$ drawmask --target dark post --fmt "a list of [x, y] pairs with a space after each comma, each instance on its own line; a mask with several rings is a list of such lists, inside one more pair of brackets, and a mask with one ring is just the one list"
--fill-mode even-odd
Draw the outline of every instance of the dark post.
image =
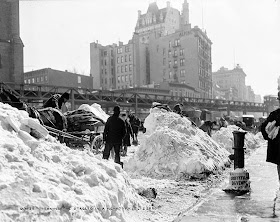
[[239, 168], [244, 168], [244, 153], [245, 147], [244, 149], [244, 144], [245, 134], [248, 132], [235, 131], [233, 132], [234, 140], [234, 147], [233, 145], [234, 153], [234, 169]]

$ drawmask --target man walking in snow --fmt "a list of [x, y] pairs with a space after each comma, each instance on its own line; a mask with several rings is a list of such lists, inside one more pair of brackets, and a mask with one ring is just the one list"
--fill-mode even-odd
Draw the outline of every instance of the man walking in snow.
[[126, 133], [126, 130], [124, 121], [119, 117], [120, 113], [120, 108], [119, 106], [115, 106], [113, 110], [114, 114], [110, 117], [109, 117], [105, 125], [103, 136], [103, 140], [105, 143], [105, 148], [103, 152], [103, 159], [107, 159], [109, 158], [111, 149], [113, 148], [115, 152], [115, 160], [114, 158], [115, 163], [121, 164], [122, 166], [120, 159], [120, 151], [122, 144], [123, 139]]

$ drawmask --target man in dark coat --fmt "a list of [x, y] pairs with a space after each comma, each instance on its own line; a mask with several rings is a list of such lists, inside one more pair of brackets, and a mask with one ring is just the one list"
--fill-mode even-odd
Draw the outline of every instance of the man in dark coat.
[[[268, 133], [266, 128], [268, 124], [276, 120], [275, 127], [280, 126], [280, 108], [278, 108], [278, 109], [271, 112], [266, 120], [262, 123], [261, 128], [261, 132], [265, 140], [268, 140], [267, 150], [267, 154], [266, 161], [269, 162], [273, 163], [277, 165], [277, 168], [279, 180], [280, 183], [280, 133], [273, 139]], [[280, 92], [278, 92], [278, 98], [276, 99], [280, 100]]]
[[105, 125], [103, 136], [103, 141], [105, 141], [105, 148], [103, 152], [103, 159], [107, 159], [109, 158], [111, 149], [114, 148], [115, 154], [115, 162], [122, 165], [120, 159], [120, 151], [122, 144], [123, 139], [126, 133], [126, 130], [124, 121], [119, 117], [120, 113], [120, 108], [119, 106], [115, 106], [113, 110], [114, 112], [112, 116], [108, 118], [108, 119]]
[[134, 141], [134, 136], [132, 128], [127, 116], [127, 114], [123, 114], [122, 113], [121, 118], [124, 120], [126, 129], [126, 134], [123, 140], [123, 144], [122, 144], [123, 146], [122, 155], [125, 156], [127, 155], [127, 148], [131, 146], [130, 138], [131, 136]]

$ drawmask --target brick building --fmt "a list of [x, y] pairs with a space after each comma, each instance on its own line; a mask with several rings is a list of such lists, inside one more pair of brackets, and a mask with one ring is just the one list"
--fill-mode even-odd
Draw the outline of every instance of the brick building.
[[[183, 96], [193, 96], [207, 98], [212, 98], [212, 80], [211, 76], [212, 72], [211, 49], [212, 41], [207, 37], [206, 33], [197, 27], [192, 28], [189, 22], [189, 6], [186, 0], [185, 0], [182, 6], [182, 13], [171, 6], [169, 1], [164, 9], [159, 9], [155, 2], [150, 3], [147, 11], [144, 15], [139, 10], [135, 31], [131, 40], [126, 45], [121, 42], [107, 46], [103, 46], [97, 43], [91, 43], [91, 75], [95, 80], [96, 88], [109, 89], [123, 89], [133, 87], [140, 87], [144, 85], [155, 84], [160, 84], [164, 82], [174, 83], [170, 93], [177, 92]], [[104, 56], [101, 52], [108, 49], [112, 50], [111, 56], [112, 66], [108, 72], [104, 73]], [[179, 89], [173, 89], [176, 85]]]
[[19, 20], [19, 0], [1, 0], [0, 3], [0, 81], [6, 82], [23, 83], [23, 44], [20, 37]]
[[[51, 87], [56, 86], [64, 87], [83, 88], [93, 89], [93, 78], [89, 76], [82, 75], [66, 71], [62, 71], [56, 70], [50, 68], [46, 68], [44, 69], [36, 70], [24, 73], [24, 84], [29, 84], [50, 85]], [[47, 85], [43, 90], [48, 90], [48, 89]]]
[[222, 67], [216, 72], [212, 72], [212, 79], [213, 83], [218, 85], [219, 86], [224, 90], [235, 89], [237, 90], [237, 96], [232, 98], [233, 100], [246, 101], [246, 90], [245, 79], [246, 75], [242, 68], [237, 64], [237, 65], [234, 69], [230, 70], [228, 68]]

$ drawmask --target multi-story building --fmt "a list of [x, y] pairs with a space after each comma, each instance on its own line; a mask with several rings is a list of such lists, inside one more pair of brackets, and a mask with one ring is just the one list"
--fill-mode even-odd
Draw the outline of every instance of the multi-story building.
[[1, 0], [0, 3], [0, 81], [6, 82], [23, 83], [23, 44], [20, 37], [19, 18], [19, 0]]
[[98, 89], [115, 89], [116, 87], [116, 62], [117, 44], [110, 45], [106, 46], [103, 46], [97, 42], [95, 44], [95, 42], [90, 44], [90, 69], [91, 76], [94, 80], [93, 88]]
[[[86, 76], [66, 71], [68, 70], [62, 71], [56, 70], [49, 68], [43, 68], [45, 69], [36, 70], [24, 73], [24, 83], [27, 84], [32, 84], [45, 85], [47, 86], [41, 90], [49, 90], [47, 89], [54, 87], [52, 86], [67, 87], [79, 88], [88, 89], [93, 89], [93, 78], [90, 76]], [[37, 87], [33, 86], [30, 86], [31, 89]]]
[[230, 70], [228, 68], [222, 67], [216, 72], [212, 72], [212, 78], [213, 84], [217, 84], [222, 88], [220, 89], [228, 90], [231, 88], [235, 88], [237, 91], [237, 96], [236, 100], [243, 101], [247, 100], [246, 99], [246, 94], [245, 89], [246, 91], [245, 79], [246, 75], [242, 68], [241, 68], [238, 63], [237, 65], [234, 69]]
[[[144, 85], [155, 84], [160, 84], [164, 82], [173, 83], [174, 87], [177, 86], [180, 88], [171, 90], [170, 93], [177, 92], [183, 96], [192, 95], [197, 97], [212, 98], [212, 80], [211, 75], [212, 71], [211, 50], [211, 40], [207, 37], [206, 33], [196, 26], [192, 28], [189, 22], [189, 6], [186, 0], [185, 0], [182, 7], [182, 13], [178, 10], [170, 6], [170, 2], [167, 2], [167, 7], [160, 10], [155, 2], [150, 4], [146, 13], [142, 14], [138, 10], [138, 18], [133, 37], [127, 44], [119, 43], [119, 45], [102, 46], [96, 43], [91, 43], [91, 74], [96, 81], [96, 87], [104, 89], [122, 89], [132, 87], [140, 87]], [[115, 62], [115, 85], [109, 86], [108, 82], [103, 82], [106, 78], [106, 74], [102, 73], [102, 54], [100, 51], [110, 47], [114, 50]], [[191, 88], [192, 92], [188, 92]]]

